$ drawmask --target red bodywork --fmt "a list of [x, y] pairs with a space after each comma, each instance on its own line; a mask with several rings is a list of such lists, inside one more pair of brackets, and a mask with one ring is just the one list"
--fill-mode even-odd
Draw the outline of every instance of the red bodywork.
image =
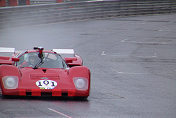
[[74, 56], [76, 57], [66, 57], [64, 58], [66, 62], [70, 67], [75, 66], [82, 66], [83, 64], [83, 62], [80, 56], [76, 55]]
[[[8, 95], [29, 96], [65, 96], [72, 97], [76, 96], [81, 97], [87, 97], [89, 96], [90, 88], [90, 70], [86, 67], [81, 65], [80, 63], [79, 67], [78, 64], [74, 64], [74, 61], [72, 61], [72, 67], [66, 68], [40, 68], [34, 69], [31, 67], [27, 67], [21, 68], [16, 66], [14, 61], [18, 61], [18, 57], [13, 59], [9, 57], [0, 57], [0, 86], [2, 91], [2, 95]], [[14, 76], [18, 78], [18, 87], [14, 89], [8, 89], [4, 87], [3, 78], [8, 76]], [[74, 78], [85, 78], [88, 86], [86, 90], [80, 90], [75, 87]], [[51, 89], [46, 89], [40, 88], [37, 84], [37, 82], [41, 82], [40, 81], [45, 83], [47, 85], [50, 81], [54, 83], [52, 84], [58, 83], [56, 84], [58, 85]], [[79, 56], [76, 62], [82, 63], [82, 60]], [[35, 52], [39, 52], [35, 50], [32, 51], [24, 52], [26, 53]], [[56, 52], [48, 51], [42, 51], [45, 52], [54, 53]], [[77, 65], [77, 66], [73, 66], [73, 65]], [[46, 81], [46, 82], [43, 81], [47, 80]]]

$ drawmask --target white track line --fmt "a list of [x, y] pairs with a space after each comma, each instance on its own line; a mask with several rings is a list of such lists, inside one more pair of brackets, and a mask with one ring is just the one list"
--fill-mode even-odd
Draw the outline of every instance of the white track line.
[[149, 42], [135, 41], [130, 41], [126, 39], [120, 41], [123, 43], [131, 43], [140, 44], [153, 45], [169, 45], [169, 43], [165, 42]]
[[67, 118], [73, 118], [65, 114], [55, 110], [50, 108], [48, 108], [49, 110], [61, 115]]
[[145, 73], [135, 72], [125, 72], [117, 71], [118, 74], [123, 74], [136, 75], [147, 74], [149, 73]]

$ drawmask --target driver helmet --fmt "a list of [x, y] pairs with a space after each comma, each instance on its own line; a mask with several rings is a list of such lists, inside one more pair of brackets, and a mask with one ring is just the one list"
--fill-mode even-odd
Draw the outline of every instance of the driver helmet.
[[24, 59], [25, 61], [30, 63], [32, 61], [37, 61], [38, 59], [38, 57], [36, 53], [28, 53], [24, 55]]

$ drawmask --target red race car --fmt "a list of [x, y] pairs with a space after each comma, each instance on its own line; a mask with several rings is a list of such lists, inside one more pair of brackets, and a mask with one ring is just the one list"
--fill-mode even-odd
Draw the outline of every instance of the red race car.
[[73, 97], [86, 98], [89, 96], [90, 88], [90, 70], [86, 67], [82, 65], [82, 58], [75, 54], [73, 49], [61, 49], [45, 50], [41, 47], [34, 47], [34, 50], [18, 51], [15, 52], [15, 48], [0, 48], [0, 52], [4, 52], [8, 53], [13, 52], [13, 56], [0, 56], [0, 86], [2, 91], [2, 95], [7, 95], [28, 96], [64, 96]]

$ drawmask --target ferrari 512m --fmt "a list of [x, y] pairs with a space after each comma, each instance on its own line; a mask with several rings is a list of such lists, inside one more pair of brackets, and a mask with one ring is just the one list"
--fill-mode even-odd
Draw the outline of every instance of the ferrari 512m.
[[13, 48], [4, 48], [0, 47], [0, 52], [6, 53], [13, 52], [13, 56], [0, 56], [0, 84], [2, 95], [7, 96], [13, 95], [22, 96], [62, 96], [75, 97], [86, 98], [89, 96], [90, 88], [90, 70], [82, 64], [82, 60], [79, 56], [75, 54], [73, 49], [61, 49], [45, 50], [41, 47], [36, 47], [32, 50], [21, 51], [17, 51]]

